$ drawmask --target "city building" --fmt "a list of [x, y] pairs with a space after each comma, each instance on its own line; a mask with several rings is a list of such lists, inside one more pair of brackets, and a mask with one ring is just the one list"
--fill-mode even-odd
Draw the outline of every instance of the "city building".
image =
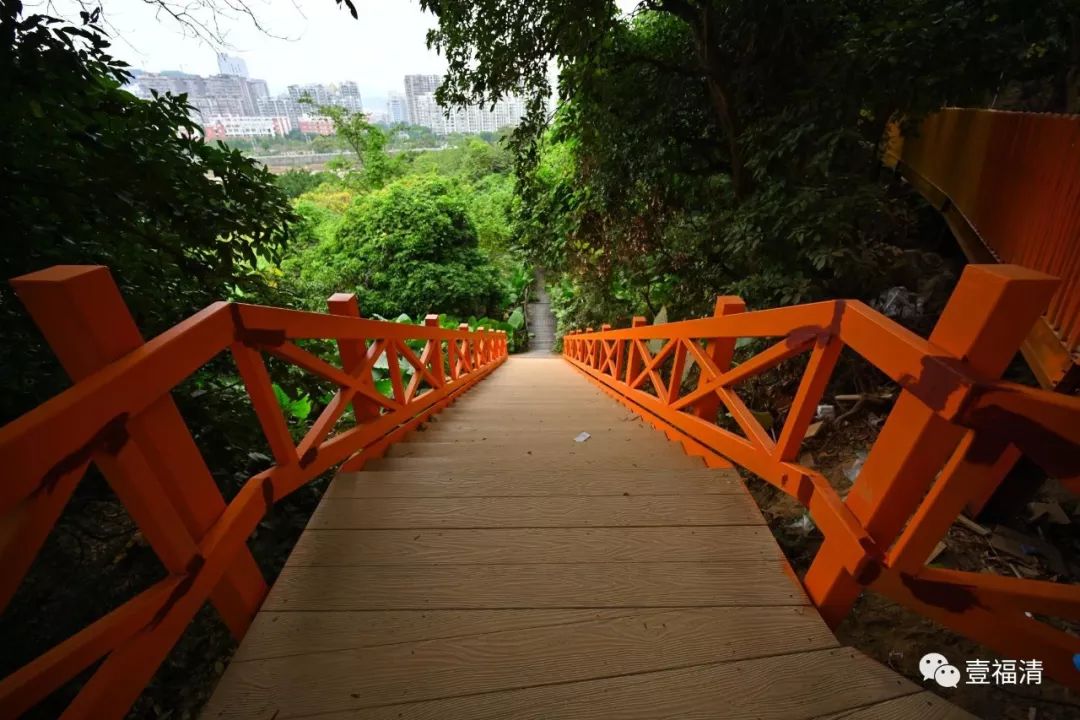
[[288, 134], [292, 128], [288, 118], [280, 116], [218, 116], [208, 118], [203, 124], [204, 140], [208, 142], [224, 139], [238, 137], [248, 138], [257, 137], [282, 137]]
[[409, 123], [418, 125], [423, 124], [419, 121], [420, 112], [417, 106], [417, 99], [423, 95], [434, 93], [441, 82], [441, 75], [426, 74], [428, 75], [405, 75], [404, 80], [407, 119]]
[[472, 106], [447, 110], [437, 104], [434, 93], [423, 93], [414, 99], [415, 124], [431, 129], [436, 135], [446, 135], [454, 133], [469, 133], [492, 132], [508, 127], [516, 127], [525, 113], [524, 101], [516, 97], [509, 97], [499, 101], [490, 107]]
[[294, 128], [298, 127], [300, 116], [310, 112], [312, 106], [300, 102], [287, 95], [281, 95], [274, 97], [268, 96], [260, 99], [257, 103], [258, 114], [265, 116], [282, 116], [287, 117]]
[[389, 124], [405, 123], [409, 123], [409, 116], [405, 96], [399, 92], [389, 91], [387, 99], [387, 113]]
[[242, 58], [218, 52], [217, 55], [217, 62], [220, 75], [231, 75], [245, 78], [249, 77], [248, 69], [245, 62]]
[[270, 94], [268, 85], [265, 80], [259, 79], [248, 79], [248, 85], [253, 98], [254, 98], [256, 103], [261, 99], [269, 97]]
[[253, 116], [259, 114], [258, 105], [259, 99], [268, 95], [267, 83], [262, 80], [252, 80], [234, 75], [220, 75], [205, 77], [170, 71], [159, 73], [144, 73], [132, 79], [136, 94], [142, 97], [150, 97], [152, 92], [177, 94], [187, 94], [187, 101], [201, 118], [233, 116]]
[[299, 102], [304, 101], [308, 102], [312, 105], [317, 106], [330, 104], [331, 90], [323, 84], [313, 83], [312, 84], [296, 85], [289, 85], [287, 91], [289, 98]]
[[310, 108], [329, 105], [341, 107], [353, 113], [363, 112], [362, 100], [357, 84], [351, 81], [345, 81], [340, 86], [317, 83], [288, 86], [287, 90], [289, 98]]
[[314, 134], [327, 136], [336, 134], [333, 122], [330, 117], [318, 115], [302, 115], [299, 119], [298, 129], [303, 134]]

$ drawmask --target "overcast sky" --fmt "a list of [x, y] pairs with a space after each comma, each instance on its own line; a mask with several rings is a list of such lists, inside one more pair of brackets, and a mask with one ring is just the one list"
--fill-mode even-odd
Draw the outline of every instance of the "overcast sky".
[[[418, 2], [407, 0], [354, 0], [360, 17], [355, 21], [346, 9], [341, 9], [331, 0], [271, 0], [249, 0], [252, 9], [267, 32], [260, 32], [249, 19], [234, 13], [230, 17], [221, 16], [219, 24], [229, 44], [225, 51], [245, 59], [251, 76], [267, 80], [272, 93], [283, 92], [288, 84], [356, 80], [365, 98], [385, 97], [389, 90], [401, 91], [404, 74], [442, 72], [446, 65], [436, 53], [426, 48], [425, 34], [435, 23], [434, 17], [421, 11]], [[215, 49], [183, 28], [178, 22], [141, 0], [101, 0], [109, 32], [114, 35], [112, 53], [135, 67], [150, 71], [177, 70], [204, 75], [218, 73]], [[77, 0], [54, 0], [54, 7], [66, 16], [77, 17]], [[209, 13], [197, 16], [203, 22], [210, 20]]]
[[[251, 8], [269, 34], [259, 31], [249, 19], [237, 14], [219, 17], [219, 25], [230, 46], [225, 51], [243, 57], [252, 77], [265, 79], [275, 95], [294, 83], [357, 81], [367, 106], [377, 110], [389, 90], [401, 91], [404, 74], [444, 72], [445, 64], [435, 52], [426, 49], [425, 32], [436, 24], [435, 17], [421, 11], [417, 0], [354, 0], [360, 19], [354, 20], [346, 9], [340, 8], [331, 0], [249, 0]], [[204, 75], [218, 73], [214, 48], [184, 30], [180, 24], [143, 0], [97, 0], [103, 6], [107, 27], [113, 35], [113, 53], [134, 67], [150, 71], [177, 70]], [[52, 0], [53, 12], [72, 18], [78, 18], [78, 0]], [[45, 11], [44, 0], [25, 0], [28, 11]], [[210, 14], [195, 14], [201, 22], [210, 22]], [[625, 8], [634, 6], [633, 0], [618, 3]], [[181, 6], [188, 0], [171, 0]], [[88, 5], [96, 5], [96, 0], [86, 0]], [[216, 3], [226, 7], [225, 0]]]

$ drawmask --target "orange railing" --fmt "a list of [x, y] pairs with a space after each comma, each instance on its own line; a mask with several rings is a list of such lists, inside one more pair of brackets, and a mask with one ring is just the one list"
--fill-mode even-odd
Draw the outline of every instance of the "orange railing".
[[1041, 321], [1034, 323], [1021, 348], [1041, 384], [1071, 392], [1080, 387], [1080, 222], [1080, 116], [952, 108], [930, 115], [912, 137], [903, 138], [896, 126], [891, 127], [883, 160], [910, 181], [943, 215], [971, 263], [999, 262], [1016, 264], [1062, 278]]
[[[927, 567], [926, 560], [966, 504], [989, 494], [1022, 452], [1063, 481], [1080, 477], [1080, 399], [997, 380], [1053, 294], [1057, 281], [1037, 272], [1009, 265], [968, 266], [929, 340], [920, 338], [858, 301], [835, 301], [746, 313], [739, 298], [719, 298], [714, 317], [650, 326], [636, 317], [631, 328], [569, 333], [563, 337], [565, 358], [610, 394], [714, 466], [735, 462], [804, 504], [825, 539], [803, 583], [828, 622], [835, 625], [847, 614], [863, 588], [876, 591], [1009, 657], [1042, 659], [1048, 674], [1076, 689], [1080, 684], [1072, 657], [1080, 651], [1080, 638], [1056, 628], [1046, 618], [1080, 619], [1080, 586]], [[842, 349], [848, 348], [867, 360], [903, 388], [845, 501], [824, 476], [798, 463], [800, 447]], [[739, 384], [803, 353], [810, 353], [805, 372], [779, 436], [769, 434], [735, 391]], [[768, 349], [735, 366], [732, 362], [736, 338], [781, 338]], [[698, 365], [698, 378], [693, 389], [682, 388], [689, 362]], [[716, 424], [721, 407], [741, 433]], [[663, 345], [650, 352], [649, 341]]]
[[[438, 316], [428, 315], [424, 327], [361, 319], [353, 295], [333, 295], [329, 315], [236, 303], [216, 303], [145, 344], [106, 267], [56, 267], [13, 280], [15, 290], [76, 384], [0, 430], [0, 519], [0, 612], [5, 608], [91, 461], [100, 469], [169, 573], [168, 577], [0, 681], [0, 716], [16, 717], [87, 668], [102, 661], [63, 715], [72, 718], [119, 718], [125, 714], [201, 606], [210, 599], [237, 638], [243, 635], [267, 592], [267, 585], [245, 543], [273, 503], [339, 464], [354, 470], [466, 391], [506, 359], [507, 343], [503, 333], [438, 328]], [[247, 480], [232, 501], [226, 505], [169, 392], [216, 355], [230, 350], [274, 458], [274, 465]], [[264, 352], [335, 384], [339, 389], [300, 442], [295, 444], [273, 393]], [[298, 346], [294, 340], [336, 339], [341, 360], [340, 369]], [[393, 391], [389, 398], [375, 390], [372, 368], [385, 356]], [[351, 404], [357, 422], [346, 429], [339, 422]], [[415, 353], [407, 342], [423, 341], [423, 351]], [[413, 368], [407, 383], [402, 364]]]

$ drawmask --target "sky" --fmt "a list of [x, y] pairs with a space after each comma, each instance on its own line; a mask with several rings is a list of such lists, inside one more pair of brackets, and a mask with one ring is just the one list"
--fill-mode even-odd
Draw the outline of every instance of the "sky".
[[[423, 12], [415, 0], [354, 0], [360, 17], [356, 20], [330, 0], [248, 0], [254, 13], [267, 32], [260, 32], [249, 19], [235, 13], [220, 18], [220, 25], [229, 45], [223, 51], [244, 58], [251, 77], [267, 80], [272, 94], [283, 93], [289, 84], [357, 82], [366, 107], [381, 109], [388, 91], [402, 92], [404, 74], [443, 73], [446, 65], [436, 52], [426, 49], [426, 31], [436, 24], [435, 17]], [[149, 71], [178, 70], [208, 76], [218, 72], [215, 48], [186, 30], [175, 20], [141, 0], [100, 0], [113, 44], [111, 53], [135, 67]], [[78, 18], [78, 0], [52, 0], [52, 13], [71, 18]], [[27, 0], [28, 11], [46, 11], [43, 6], [31, 9], [34, 0]]]
[[[353, 0], [360, 17], [356, 20], [333, 0], [240, 0], [247, 2], [265, 32], [259, 30], [251, 19], [233, 11], [217, 15], [217, 24], [227, 43], [221, 50], [245, 59], [251, 78], [266, 79], [272, 94], [284, 93], [289, 84], [357, 82], [366, 109], [383, 110], [388, 91], [403, 92], [403, 75], [445, 72], [445, 62], [437, 53], [426, 48], [426, 32], [437, 24], [435, 17], [422, 11], [417, 0]], [[178, 70], [201, 75], [217, 74], [216, 48], [197, 36], [148, 0], [81, 0], [87, 7], [103, 6], [104, 27], [112, 37], [112, 54], [137, 68], [152, 72]], [[42, 12], [78, 20], [80, 0], [23, 0], [28, 12]], [[176, 7], [196, 8], [207, 3], [226, 8], [238, 0], [162, 0]], [[191, 11], [197, 21], [209, 24], [214, 18], [208, 11], [195, 9]], [[636, 6], [636, 0], [617, 0], [624, 13]]]

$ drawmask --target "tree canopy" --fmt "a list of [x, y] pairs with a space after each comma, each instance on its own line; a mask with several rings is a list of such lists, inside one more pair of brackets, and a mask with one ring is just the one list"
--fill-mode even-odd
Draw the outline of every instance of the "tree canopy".
[[[184, 97], [163, 95], [142, 101], [121, 88], [130, 77], [127, 66], [109, 54], [109, 43], [95, 23], [98, 14], [84, 14], [84, 24], [76, 27], [42, 14], [23, 16], [20, 2], [0, 5], [0, 116], [5, 120], [0, 139], [0, 213], [8, 230], [0, 263], [0, 276], [8, 278], [59, 263], [105, 264], [112, 268], [142, 328], [152, 334], [235, 290], [253, 292], [264, 284], [257, 267], [260, 259], [278, 258], [287, 240], [293, 211], [266, 168], [223, 145], [204, 143]], [[52, 363], [7, 285], [0, 289], [0, 321], [6, 349], [0, 362], [27, 379], [14, 394], [5, 394], [4, 415], [8, 417], [57, 388], [58, 376], [46, 370]]]
[[502, 294], [496, 270], [479, 250], [476, 228], [468, 215], [466, 203], [447, 180], [429, 175], [410, 176], [356, 198], [333, 229], [282, 265], [286, 283], [296, 282], [300, 295], [321, 300], [336, 289], [356, 292], [364, 313], [392, 317], [402, 312], [415, 317], [431, 312], [443, 312], [462, 316], [495, 314], [501, 304]]
[[[910, 128], [925, 114], [948, 104], [1063, 109], [1073, 101], [1080, 74], [1080, 49], [1074, 35], [1080, 21], [1075, 3], [1053, 0], [1035, 12], [1018, 0], [887, 1], [839, 0], [645, 0], [627, 17], [611, 2], [560, 3], [549, 0], [452, 0], [422, 3], [440, 18], [428, 42], [446, 54], [450, 69], [438, 96], [448, 104], [492, 100], [514, 91], [530, 94], [529, 119], [516, 132], [521, 245], [551, 269], [570, 272], [572, 293], [590, 300], [574, 303], [581, 325], [612, 319], [592, 313], [616, 310], [623, 318], [669, 306], [675, 317], [708, 312], [716, 293], [739, 293], [754, 305], [788, 304], [828, 296], [872, 297], [885, 286], [915, 281], [926, 264], [939, 265], [919, 232], [919, 204], [880, 175], [880, 144], [889, 121]], [[549, 62], [559, 65], [558, 110], [548, 122]]]

